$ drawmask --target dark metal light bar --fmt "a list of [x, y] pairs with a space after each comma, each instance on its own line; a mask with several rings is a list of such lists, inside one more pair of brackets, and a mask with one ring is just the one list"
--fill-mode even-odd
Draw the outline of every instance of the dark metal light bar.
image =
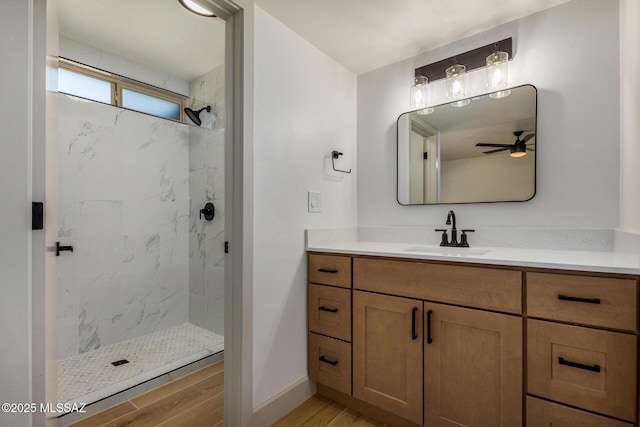
[[448, 58], [443, 60], [420, 67], [415, 69], [415, 76], [423, 76], [427, 77], [429, 83], [441, 79], [445, 78], [445, 70], [456, 63], [466, 66], [466, 72], [486, 66], [486, 57], [497, 51], [508, 52], [510, 61], [513, 57], [512, 44], [512, 37], [480, 47]]

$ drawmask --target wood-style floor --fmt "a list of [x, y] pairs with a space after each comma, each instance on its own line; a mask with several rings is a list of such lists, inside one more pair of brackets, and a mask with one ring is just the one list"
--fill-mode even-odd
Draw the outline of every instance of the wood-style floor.
[[275, 423], [272, 427], [290, 427], [294, 426], [317, 427], [384, 427], [384, 424], [349, 409], [342, 405], [321, 396], [316, 395], [306, 401]]
[[[190, 374], [70, 425], [70, 427], [223, 427], [223, 362], [221, 361]], [[306, 401], [275, 423], [272, 427], [385, 427], [385, 425], [324, 397], [316, 395]]]
[[179, 427], [184, 426], [197, 427], [223, 426], [223, 362], [218, 362], [164, 385], [73, 424], [69, 427], [119, 427], [123, 426], [138, 427]]

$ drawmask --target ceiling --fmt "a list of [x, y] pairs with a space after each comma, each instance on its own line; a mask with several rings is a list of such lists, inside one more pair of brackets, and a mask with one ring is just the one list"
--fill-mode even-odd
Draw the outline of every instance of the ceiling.
[[220, 19], [202, 17], [189, 12], [175, 0], [57, 0], [60, 35], [157, 70], [161, 70], [175, 77], [189, 81], [201, 76], [224, 62], [224, 39], [225, 29], [224, 22]]
[[511, 21], [563, 3], [569, 0], [458, 0], [454, 1], [434, 0], [255, 0], [260, 7], [338, 62], [356, 74], [361, 74], [401, 60]]
[[[515, 144], [516, 138], [512, 133], [517, 130], [526, 130], [523, 136], [524, 137], [533, 132], [535, 128], [535, 118], [517, 120], [479, 128], [461, 129], [441, 134], [441, 161], [448, 161], [487, 156], [483, 153], [500, 147], [477, 147], [474, 145], [478, 142], [500, 144]], [[535, 148], [535, 139], [531, 139], [526, 144], [528, 148]], [[490, 155], [509, 155], [510, 152], [507, 150], [499, 153], [493, 153]]]

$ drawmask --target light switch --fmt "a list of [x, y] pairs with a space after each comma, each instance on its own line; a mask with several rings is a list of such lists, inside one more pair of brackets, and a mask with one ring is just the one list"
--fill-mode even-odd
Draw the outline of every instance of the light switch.
[[321, 212], [321, 193], [308, 191], [308, 212], [313, 213], [317, 213]]

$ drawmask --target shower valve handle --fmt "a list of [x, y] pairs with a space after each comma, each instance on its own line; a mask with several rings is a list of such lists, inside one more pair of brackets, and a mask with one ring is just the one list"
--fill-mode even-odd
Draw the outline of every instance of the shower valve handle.
[[213, 220], [213, 219], [215, 215], [215, 210], [214, 206], [211, 202], [207, 202], [204, 208], [200, 210], [200, 219], [202, 219], [203, 213], [206, 220], [209, 221]]

